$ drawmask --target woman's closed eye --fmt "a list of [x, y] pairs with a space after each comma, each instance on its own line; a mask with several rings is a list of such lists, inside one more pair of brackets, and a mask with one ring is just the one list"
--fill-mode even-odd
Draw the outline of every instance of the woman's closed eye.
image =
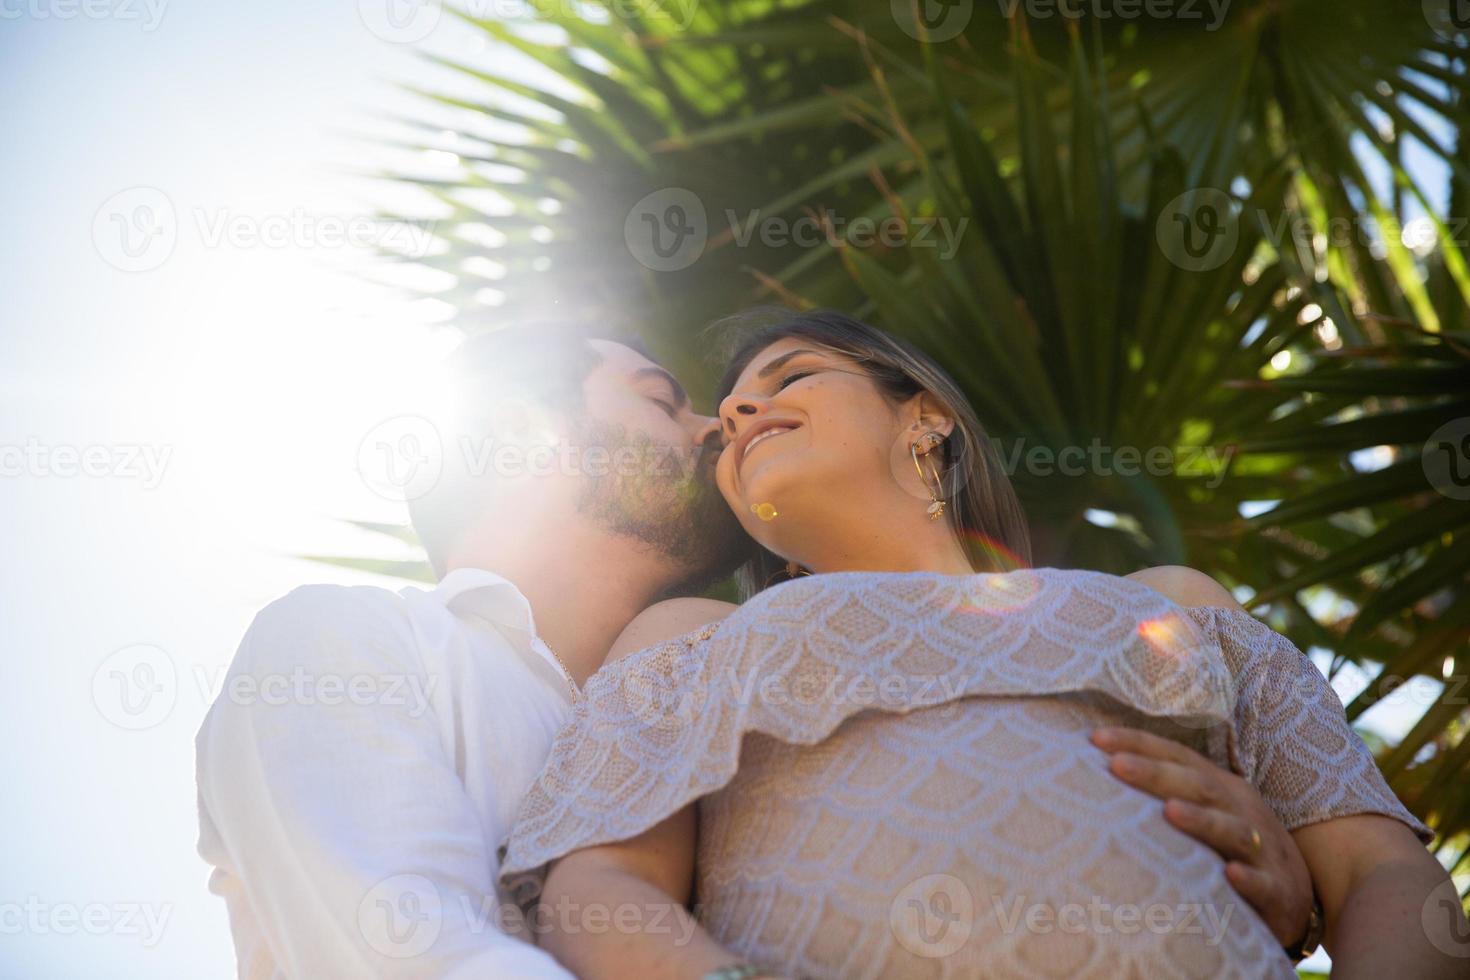
[[796, 381], [812, 375], [817, 372], [811, 370], [796, 371], [786, 376], [775, 386], [777, 391], [782, 390]]

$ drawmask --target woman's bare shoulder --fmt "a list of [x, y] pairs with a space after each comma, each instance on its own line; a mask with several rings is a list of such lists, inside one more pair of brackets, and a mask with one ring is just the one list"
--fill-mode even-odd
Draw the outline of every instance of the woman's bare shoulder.
[[1242, 606], [1227, 589], [1209, 575], [1189, 567], [1176, 565], [1150, 567], [1123, 577], [1143, 584], [1180, 605], [1189, 607], [1212, 606], [1243, 610]]
[[610, 663], [627, 655], [685, 634], [707, 624], [721, 620], [739, 607], [735, 604], [713, 599], [694, 597], [679, 597], [658, 602], [643, 610], [626, 626], [609, 651], [607, 662]]

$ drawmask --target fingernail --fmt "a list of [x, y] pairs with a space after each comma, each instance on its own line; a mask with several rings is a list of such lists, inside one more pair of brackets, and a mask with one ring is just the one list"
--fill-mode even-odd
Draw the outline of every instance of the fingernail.
[[1095, 743], [1100, 744], [1106, 742], [1113, 742], [1115, 735], [1115, 729], [1106, 727], [1101, 728], [1097, 728], [1092, 731], [1092, 739]]

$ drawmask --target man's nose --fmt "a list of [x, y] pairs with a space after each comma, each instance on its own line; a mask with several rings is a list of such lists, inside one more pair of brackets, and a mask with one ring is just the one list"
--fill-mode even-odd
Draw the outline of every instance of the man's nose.
[[719, 448], [720, 443], [721, 423], [719, 418], [707, 416], [696, 416], [698, 421], [693, 434], [693, 443], [695, 447], [710, 447]]

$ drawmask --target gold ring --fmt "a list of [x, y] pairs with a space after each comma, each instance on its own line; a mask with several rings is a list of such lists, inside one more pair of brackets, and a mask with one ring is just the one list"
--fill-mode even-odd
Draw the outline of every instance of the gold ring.
[[1263, 844], [1261, 834], [1256, 828], [1252, 827], [1250, 834], [1251, 843], [1254, 853], [1259, 854], [1262, 850]]

